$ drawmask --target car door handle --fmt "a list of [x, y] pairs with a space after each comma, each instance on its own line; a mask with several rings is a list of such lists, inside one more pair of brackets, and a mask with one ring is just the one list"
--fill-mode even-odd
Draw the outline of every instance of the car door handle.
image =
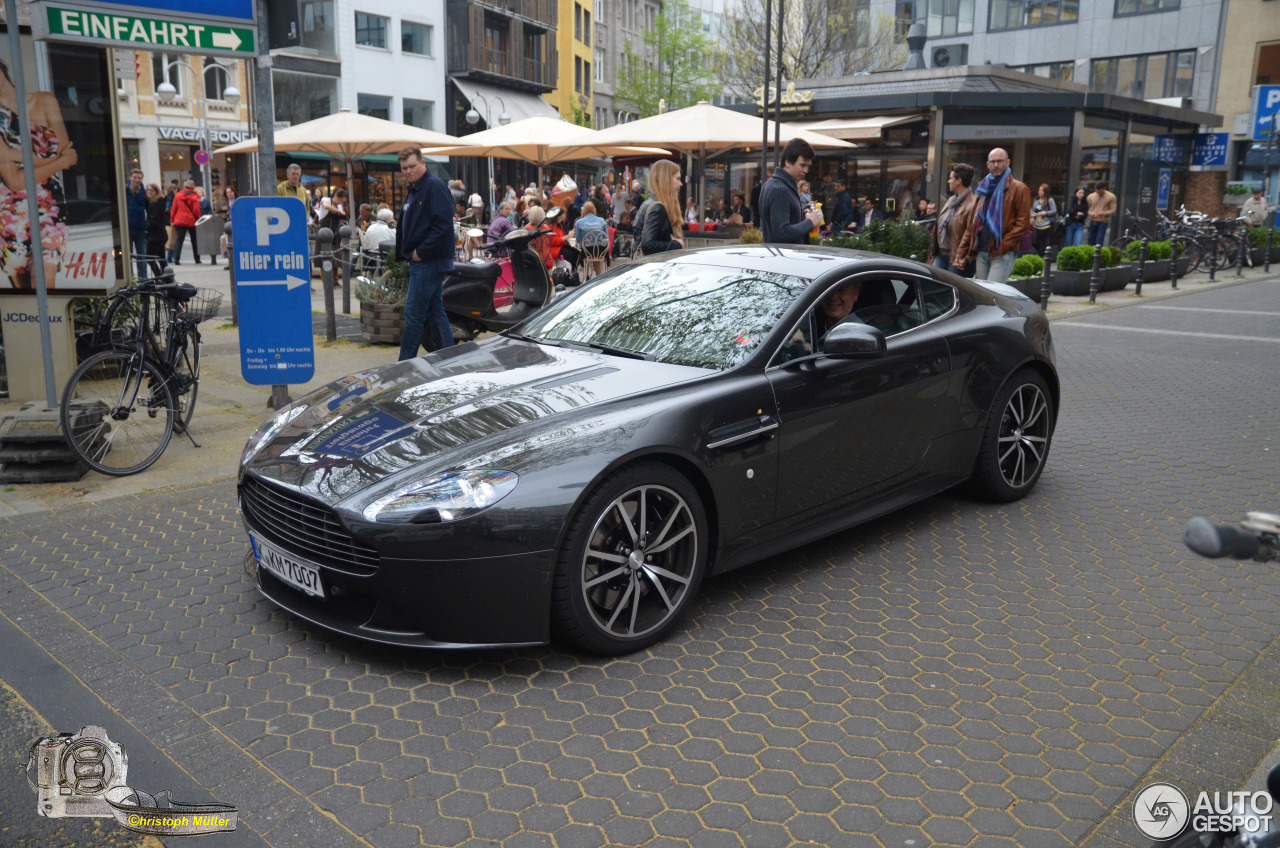
[[717, 428], [708, 433], [709, 441], [707, 445], [707, 449], [714, 449], [744, 442], [767, 434], [777, 429], [779, 423], [769, 414], [756, 417]]

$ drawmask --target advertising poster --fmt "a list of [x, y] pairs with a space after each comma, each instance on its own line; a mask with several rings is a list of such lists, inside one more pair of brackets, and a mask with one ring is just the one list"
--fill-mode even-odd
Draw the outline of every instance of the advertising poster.
[[116, 257], [120, 255], [116, 175], [112, 127], [112, 96], [106, 50], [50, 42], [38, 67], [33, 40], [25, 27], [20, 31], [27, 92], [25, 107], [30, 121], [40, 219], [35, 238], [29, 223], [18, 119], [19, 104], [11, 70], [13, 66], [5, 26], [0, 26], [0, 293], [33, 292], [32, 261], [42, 261], [49, 290], [63, 292], [108, 290], [119, 276]]

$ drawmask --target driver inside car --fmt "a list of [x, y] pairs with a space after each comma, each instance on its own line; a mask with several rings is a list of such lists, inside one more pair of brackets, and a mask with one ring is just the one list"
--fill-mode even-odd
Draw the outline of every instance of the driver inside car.
[[[861, 290], [861, 281], [852, 280], [830, 291], [810, 314], [784, 346], [779, 360], [783, 362], [810, 355], [813, 351], [812, 337], [819, 338], [818, 347], [821, 348], [821, 340], [828, 330], [845, 319], [859, 320], [856, 315], [850, 319]], [[810, 336], [809, 330], [811, 320], [813, 324], [814, 336]]]

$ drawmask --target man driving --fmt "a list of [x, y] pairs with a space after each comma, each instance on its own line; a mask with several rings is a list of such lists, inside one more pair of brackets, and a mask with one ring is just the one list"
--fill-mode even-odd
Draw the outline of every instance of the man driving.
[[822, 325], [818, 329], [819, 340], [833, 327], [852, 314], [860, 294], [861, 282], [855, 280], [844, 284], [830, 292], [820, 304], [821, 309], [818, 314]]

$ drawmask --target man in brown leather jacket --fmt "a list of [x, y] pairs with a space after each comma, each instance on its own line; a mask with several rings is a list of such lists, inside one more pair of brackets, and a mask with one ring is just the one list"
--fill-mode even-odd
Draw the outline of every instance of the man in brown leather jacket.
[[[1010, 157], [1005, 149], [997, 148], [990, 151], [987, 161], [988, 175], [975, 190], [979, 200], [973, 217], [972, 232], [977, 251], [975, 277], [1004, 283], [1011, 274], [1022, 236], [1030, 230], [1031, 195], [1028, 186], [1012, 177]], [[999, 199], [999, 205], [991, 201]]]

